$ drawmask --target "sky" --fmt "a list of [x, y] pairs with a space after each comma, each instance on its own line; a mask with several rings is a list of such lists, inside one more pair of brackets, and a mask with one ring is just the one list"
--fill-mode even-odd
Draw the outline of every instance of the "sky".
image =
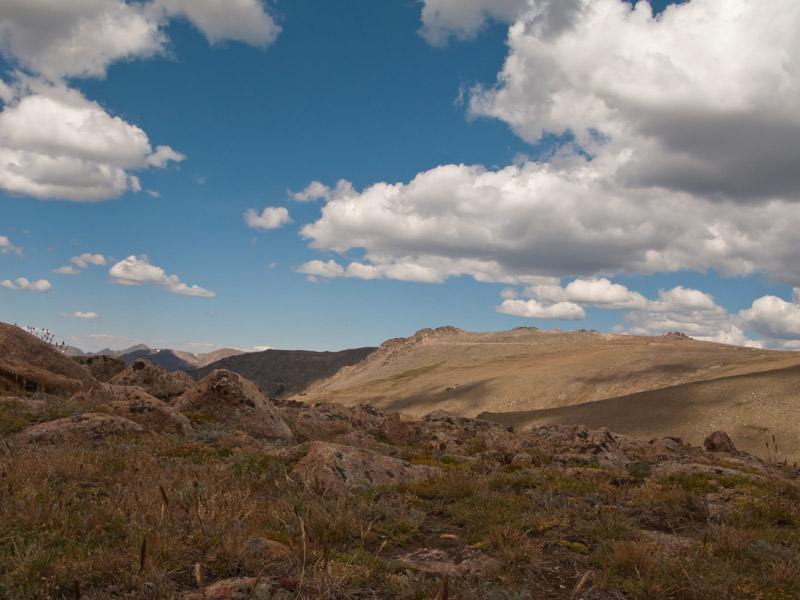
[[680, 331], [700, 340], [800, 351], [800, 4], [795, 0], [690, 0], [679, 3], [613, 0], [283, 0], [1, 0], [0, 22], [0, 321], [52, 330], [55, 339], [88, 351], [137, 345], [205, 352], [222, 347], [330, 350], [373, 345], [429, 327], [451, 325], [472, 331], [505, 330], [520, 326], [647, 335]]

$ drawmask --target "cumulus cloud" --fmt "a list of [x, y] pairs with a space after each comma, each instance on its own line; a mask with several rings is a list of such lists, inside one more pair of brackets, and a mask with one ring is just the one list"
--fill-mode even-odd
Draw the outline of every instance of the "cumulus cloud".
[[43, 279], [32, 282], [26, 278], [20, 277], [13, 282], [10, 280], [6, 280], [0, 281], [0, 285], [13, 290], [25, 291], [48, 292], [52, 287], [49, 281]]
[[52, 270], [53, 273], [69, 275], [76, 275], [82, 272], [78, 269], [77, 269], [71, 265], [65, 265]]
[[585, 312], [583, 308], [577, 304], [570, 302], [560, 302], [549, 304], [545, 303], [541, 303], [533, 299], [525, 301], [525, 300], [506, 299], [496, 309], [498, 312], [515, 316], [544, 319], [554, 319], [577, 320], [585, 318]]
[[98, 314], [94, 312], [86, 312], [79, 311], [70, 314], [64, 313], [59, 314], [62, 317], [71, 317], [90, 320], [96, 319], [100, 318]]
[[88, 264], [103, 266], [107, 264], [107, 260], [102, 254], [98, 254], [85, 253], [79, 256], [74, 256], [69, 260], [79, 267], [79, 268], [84, 269], [88, 267]]
[[7, 236], [0, 235], [0, 253], [3, 254], [14, 253], [18, 255], [16, 256], [22, 257], [22, 248], [13, 245]]
[[292, 222], [287, 209], [284, 207], [265, 207], [260, 215], [253, 209], [248, 209], [244, 214], [244, 219], [249, 227], [259, 229], [273, 229], [282, 227], [285, 224]]
[[800, 5], [793, 0], [776, 0], [768, 12], [746, 0], [695, 0], [667, 7], [656, 19], [648, 2], [633, 5], [622, 0], [572, 0], [566, 3], [532, 0], [530, 9], [509, 28], [509, 53], [495, 87], [474, 90], [470, 105], [472, 114], [498, 118], [508, 123], [520, 137], [535, 143], [546, 133], [574, 135], [576, 144], [591, 154], [616, 159], [615, 179], [629, 187], [652, 186], [706, 196], [745, 200], [795, 196], [800, 182], [800, 115], [796, 105], [800, 84], [795, 67], [800, 59]]
[[[527, 7], [527, 0], [424, 0], [421, 18], [423, 23], [419, 33], [430, 43], [434, 45], [444, 45], [451, 36], [457, 39], [469, 39], [475, 37], [484, 26], [488, 20], [492, 19], [502, 22], [513, 22]], [[570, 4], [570, 1], [560, 0], [560, 4]]]
[[741, 311], [739, 315], [745, 327], [759, 334], [769, 338], [784, 340], [800, 340], [800, 304], [787, 302], [778, 297], [769, 295], [760, 298], [754, 301], [751, 308]]
[[614, 283], [604, 277], [597, 279], [576, 279], [563, 288], [559, 285], [547, 284], [532, 286], [525, 289], [524, 294], [529, 297], [554, 303], [567, 301], [581, 305], [589, 305], [609, 309], [642, 308], [648, 304], [647, 299], [637, 292], [633, 291], [622, 285]]
[[27, 0], [6, 0], [0, 15], [0, 51], [9, 62], [18, 67], [13, 85], [0, 81], [0, 97], [5, 105], [0, 116], [0, 188], [12, 194], [80, 201], [97, 201], [117, 197], [127, 191], [141, 191], [139, 179], [130, 171], [147, 167], [160, 168], [183, 161], [186, 156], [163, 144], [153, 150], [145, 133], [140, 128], [112, 115], [63, 83], [70, 77], [104, 77], [109, 66], [118, 61], [149, 57], [163, 52], [168, 40], [165, 30], [171, 18], [183, 16], [200, 29], [212, 43], [230, 39], [264, 47], [273, 41], [280, 30], [259, 0], [154, 0], [134, 3], [121, 0], [83, 0], [72, 2], [31, 2]]
[[140, 191], [139, 180], [128, 171], [153, 166], [165, 166], [168, 160], [179, 161], [186, 157], [162, 145], [154, 152], [144, 131], [118, 117], [111, 116], [97, 103], [86, 99], [80, 92], [60, 85], [47, 85], [30, 81], [30, 86], [16, 101], [6, 104], [0, 114], [0, 187], [11, 193], [43, 198], [56, 198], [79, 201], [98, 201], [118, 196], [129, 190]]
[[313, 181], [301, 192], [289, 193], [291, 198], [299, 202], [307, 202], [322, 199], [328, 200], [331, 196], [331, 189], [327, 186], [318, 181]]
[[271, 346], [259, 345], [258, 346], [254, 346], [253, 349], [257, 351], [264, 351], [268, 350], [273, 349]]
[[113, 265], [109, 271], [113, 283], [130, 286], [141, 285], [150, 285], [176, 294], [203, 297], [215, 297], [215, 293], [195, 285], [189, 286], [181, 282], [177, 275], [167, 275], [163, 269], [151, 264], [146, 255], [131, 255]]
[[212, 44], [225, 40], [237, 40], [251, 45], [264, 47], [272, 43], [280, 32], [281, 28], [270, 15], [265, 12], [263, 3], [259, 0], [156, 0], [156, 5], [164, 8], [169, 16], [176, 15], [185, 17], [202, 32]]

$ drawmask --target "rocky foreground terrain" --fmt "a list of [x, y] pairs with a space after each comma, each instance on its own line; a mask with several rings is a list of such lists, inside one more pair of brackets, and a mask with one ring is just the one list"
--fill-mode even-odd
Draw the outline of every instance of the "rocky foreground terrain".
[[702, 445], [690, 445], [675, 437], [640, 439], [578, 425], [534, 425], [521, 433], [498, 423], [436, 411], [412, 417], [366, 405], [267, 398], [256, 384], [231, 371], [217, 369], [198, 382], [139, 359], [125, 368], [112, 358], [79, 363], [15, 327], [0, 325], [0, 598], [179, 598], [197, 600], [286, 598], [469, 599], [552, 598], [566, 600], [800, 598], [800, 486], [797, 468], [780, 460], [780, 448], [769, 448], [765, 459], [739, 451], [724, 431], [709, 431]]

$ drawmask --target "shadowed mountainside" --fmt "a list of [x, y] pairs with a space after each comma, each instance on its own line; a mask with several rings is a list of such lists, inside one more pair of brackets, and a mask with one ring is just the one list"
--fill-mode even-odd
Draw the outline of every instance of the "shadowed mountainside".
[[358, 363], [375, 351], [374, 346], [333, 352], [320, 352], [296, 350], [269, 350], [228, 357], [197, 369], [187, 371], [197, 382], [216, 369], [227, 369], [257, 383], [266, 394], [272, 396], [299, 393], [312, 383], [333, 375], [342, 368]]

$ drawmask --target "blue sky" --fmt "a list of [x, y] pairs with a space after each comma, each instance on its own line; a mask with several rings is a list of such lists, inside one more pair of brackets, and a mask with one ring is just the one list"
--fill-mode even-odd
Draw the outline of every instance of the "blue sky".
[[419, 2], [204, 0], [84, 0], [66, 5], [47, 1], [7, 0], [0, 7], [0, 204], [0, 320], [44, 328], [81, 349], [120, 348], [138, 343], [203, 352], [220, 347], [338, 349], [379, 343], [423, 328], [449, 324], [473, 331], [529, 326], [657, 335], [678, 329], [701, 339], [774, 348], [800, 349], [800, 244], [795, 233], [800, 222], [800, 5], [785, 0], [765, 11], [744, 0], [692, 0], [675, 5], [617, 0], [424, 0]]

